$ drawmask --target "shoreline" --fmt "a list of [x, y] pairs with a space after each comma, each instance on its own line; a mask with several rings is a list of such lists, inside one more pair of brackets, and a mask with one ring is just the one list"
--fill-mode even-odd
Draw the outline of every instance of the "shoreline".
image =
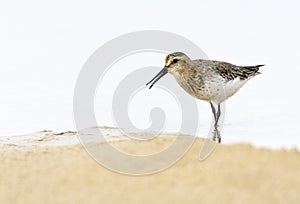
[[[17, 135], [7, 136], [0, 136], [0, 149], [3, 149], [4, 147], [17, 148], [27, 148], [39, 146], [43, 147], [52, 146], [70, 146], [80, 144], [82, 144], [78, 137], [77, 132], [75, 131], [55, 132], [51, 130], [44, 130], [40, 131], [34, 132], [33, 133]], [[118, 128], [114, 127], [102, 126], [88, 128], [86, 133], [83, 132], [83, 135], [86, 134], [85, 138], [91, 142], [96, 142], [94, 143], [103, 142], [107, 142], [127, 140], [129, 139], [128, 137], [123, 135], [123, 133]], [[283, 146], [275, 146], [273, 145], [267, 146], [263, 144], [253, 144], [252, 142], [242, 141], [232, 141], [228, 138], [222, 142], [222, 145], [250, 145], [258, 149], [279, 150], [293, 150], [300, 151], [300, 146], [296, 145]], [[151, 133], [143, 133], [144, 135], [139, 134], [141, 133], [132, 133], [137, 134], [137, 138], [146, 139], [150, 137], [168, 137], [176, 135], [181, 137], [182, 136], [193, 137], [203, 139], [207, 139], [202, 137], [179, 133], [168, 132], [162, 134], [158, 136], [155, 136]], [[98, 134], [94, 131], [101, 130], [104, 137], [104, 140], [99, 141], [94, 139]], [[226, 138], [226, 136], [223, 137]]]
[[[204, 161], [198, 161], [200, 149], [204, 139], [196, 139], [190, 150], [175, 164], [161, 172], [144, 176], [130, 176], [113, 172], [98, 164], [86, 151], [81, 145], [34, 147], [25, 151], [19, 149], [1, 150], [0, 159], [0, 203], [41, 203], [80, 203], [84, 202], [93, 203], [139, 203], [165, 203], [257, 203], [299, 203], [300, 176], [298, 176], [300, 167], [300, 153], [295, 150], [271, 150], [260, 148], [255, 148], [248, 144], [218, 145], [212, 154]], [[117, 148], [130, 153], [140, 154], [158, 151], [172, 142], [172, 138], [157, 138], [147, 141], [131, 141], [127, 140], [110, 142]], [[183, 137], [182, 142], [187, 139]]]

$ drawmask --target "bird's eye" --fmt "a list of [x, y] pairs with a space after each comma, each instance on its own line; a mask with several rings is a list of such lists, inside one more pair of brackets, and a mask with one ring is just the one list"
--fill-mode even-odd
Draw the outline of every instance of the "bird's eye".
[[178, 59], [174, 58], [176, 59], [173, 59], [172, 63], [174, 63], [174, 64], [178, 62]]

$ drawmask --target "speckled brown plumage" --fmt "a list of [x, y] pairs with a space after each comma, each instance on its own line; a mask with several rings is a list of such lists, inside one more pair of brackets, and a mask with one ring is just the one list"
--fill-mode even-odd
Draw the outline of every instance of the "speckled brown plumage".
[[229, 81], [229, 80], [233, 80], [238, 77], [242, 80], [244, 80], [254, 76], [258, 74], [260, 74], [259, 69], [259, 67], [261, 67], [265, 65], [245, 66], [240, 66], [234, 65], [230, 63], [220, 61], [208, 60], [194, 60], [192, 61], [196, 64], [204, 66], [209, 66], [214, 70], [221, 76], [225, 79]]

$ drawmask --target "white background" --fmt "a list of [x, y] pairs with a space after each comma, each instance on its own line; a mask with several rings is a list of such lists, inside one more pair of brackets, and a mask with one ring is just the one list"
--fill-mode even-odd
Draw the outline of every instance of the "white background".
[[[287, 147], [300, 146], [300, 134], [298, 123], [300, 118], [298, 85], [300, 72], [300, 25], [299, 1], [265, 1], [255, 0], [247, 2], [237, 1], [155, 1], [66, 1], [62, 0], [44, 1], [33, 0], [23, 1], [11, 1], [1, 1], [0, 10], [0, 136], [22, 134], [47, 129], [62, 131], [74, 129], [72, 107], [73, 90], [79, 71], [89, 56], [104, 43], [127, 32], [152, 29], [173, 32], [188, 38], [199, 46], [211, 59], [222, 60], [241, 65], [267, 64], [262, 70], [263, 74], [254, 78], [243, 87], [240, 92], [228, 100], [226, 111], [226, 125], [223, 136], [225, 142], [245, 142], [272, 147]], [[148, 114], [151, 103], [158, 103], [159, 93], [153, 93], [153, 100], [148, 103], [138, 98], [131, 103], [140, 111], [131, 111], [132, 121], [141, 122], [137, 126], [146, 127], [148, 123], [145, 119]], [[145, 61], [145, 56], [123, 62], [123, 70], [136, 61], [139, 66], [164, 65], [164, 56], [149, 56]], [[95, 101], [96, 113], [100, 125], [114, 125], [108, 112], [104, 112], [103, 105], [97, 96]], [[200, 111], [203, 115], [199, 134], [204, 135], [207, 131], [211, 118], [209, 105], [199, 101]], [[172, 110], [177, 110], [175, 102], [167, 112], [171, 114], [168, 127], [175, 129], [180, 118], [172, 116]], [[99, 96], [105, 98], [114, 90], [107, 89], [107, 95]], [[167, 103], [167, 99], [161, 102], [162, 107]], [[115, 75], [115, 84], [120, 76]], [[176, 116], [178, 111], [173, 111]], [[144, 106], [139, 105], [143, 102]]]

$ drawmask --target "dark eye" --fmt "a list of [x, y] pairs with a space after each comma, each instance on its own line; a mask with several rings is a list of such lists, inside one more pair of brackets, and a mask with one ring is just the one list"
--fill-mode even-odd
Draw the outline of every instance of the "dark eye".
[[174, 63], [174, 64], [178, 62], [178, 59], [174, 58], [176, 59], [173, 59], [172, 63]]

